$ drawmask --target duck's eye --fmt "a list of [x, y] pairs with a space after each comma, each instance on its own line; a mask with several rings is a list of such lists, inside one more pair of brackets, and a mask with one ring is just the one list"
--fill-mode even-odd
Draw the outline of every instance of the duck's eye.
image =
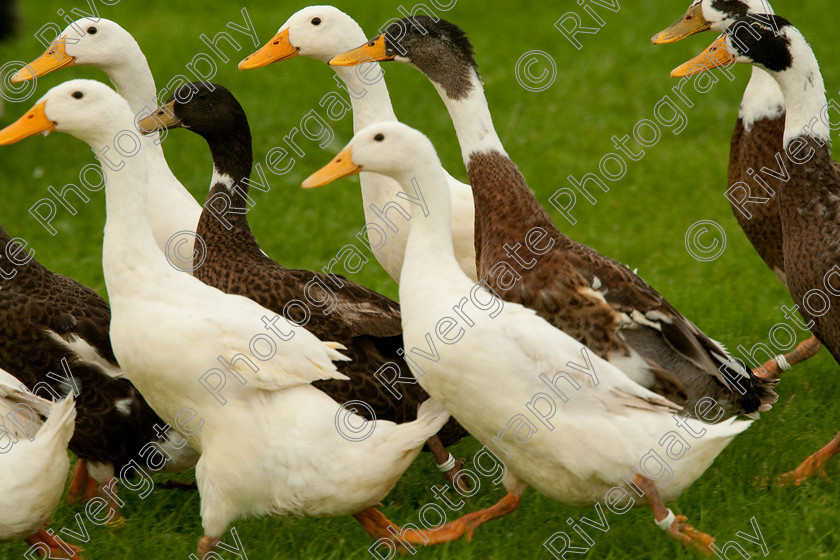
[[96, 34], [98, 30], [97, 29], [96, 27], [92, 26], [87, 29], [87, 33], [93, 35], [91, 34]]
[[76, 91], [72, 93], [72, 97], [76, 99], [82, 99], [84, 96], [83, 92], [79, 91]]
[[384, 140], [385, 136], [381, 133], [375, 135], [374, 140], [378, 142], [380, 142]]
[[311, 20], [311, 24], [315, 26], [320, 25], [321, 23], [321, 19], [317, 17], [316, 17]]

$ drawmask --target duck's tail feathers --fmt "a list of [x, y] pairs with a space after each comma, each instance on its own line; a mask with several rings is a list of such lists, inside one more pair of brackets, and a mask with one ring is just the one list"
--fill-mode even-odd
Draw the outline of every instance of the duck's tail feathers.
[[46, 421], [36, 436], [36, 440], [54, 441], [65, 446], [73, 436], [75, 424], [76, 412], [73, 394], [72, 392], [64, 398], [52, 404]]
[[758, 413], [770, 410], [773, 404], [777, 402], [778, 398], [774, 388], [778, 381], [756, 376], [755, 372], [749, 368], [739, 360], [733, 358], [724, 350], [723, 354], [714, 351], [710, 352], [718, 366], [718, 379], [728, 387], [734, 394], [738, 396], [737, 400], [742, 408], [743, 414], [753, 418], [758, 418]]
[[402, 428], [411, 428], [416, 435], [412, 445], [408, 447], [420, 446], [439, 431], [450, 418], [450, 413], [439, 402], [429, 398], [418, 407], [418, 416], [416, 420], [400, 426]]

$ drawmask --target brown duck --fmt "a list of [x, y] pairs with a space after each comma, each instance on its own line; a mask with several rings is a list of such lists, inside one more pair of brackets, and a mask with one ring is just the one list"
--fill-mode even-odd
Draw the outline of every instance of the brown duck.
[[[782, 228], [779, 213], [778, 193], [784, 182], [779, 177], [780, 172], [776, 154], [784, 154], [782, 142], [785, 125], [785, 105], [784, 98], [775, 80], [761, 68], [753, 67], [751, 77], [744, 94], [731, 140], [728, 170], [728, 185], [727, 196], [739, 225], [764, 262], [784, 285], [788, 287], [784, 271], [782, 244]], [[654, 44], [671, 43], [707, 29], [720, 32], [748, 13], [760, 14], [766, 10], [765, 0], [704, 0], [693, 3], [684, 16], [674, 24], [652, 38]], [[806, 360], [816, 354], [821, 346], [817, 338], [813, 335], [787, 354], [777, 356], [763, 364], [764, 373], [757, 371], [759, 375], [775, 378], [795, 364]]]
[[[671, 72], [676, 76], [687, 75], [735, 61], [760, 66], [772, 76], [781, 88], [787, 108], [784, 133], [782, 163], [790, 176], [778, 192], [783, 241], [784, 271], [791, 293], [811, 331], [830, 352], [836, 361], [840, 362], [840, 278], [840, 170], [831, 157], [829, 123], [824, 115], [827, 105], [824, 84], [815, 55], [802, 34], [786, 18], [770, 15], [767, 24], [741, 17], [734, 24], [743, 24], [750, 32], [739, 33], [740, 45], [722, 36], [700, 55]], [[794, 470], [780, 477], [777, 482], [799, 484], [803, 479], [818, 473], [824, 475], [823, 465], [840, 450], [840, 433], [822, 449], [809, 457]]]

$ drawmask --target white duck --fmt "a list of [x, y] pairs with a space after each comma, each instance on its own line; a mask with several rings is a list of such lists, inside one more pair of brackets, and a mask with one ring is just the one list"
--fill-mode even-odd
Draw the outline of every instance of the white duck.
[[[12, 83], [43, 76], [58, 69], [76, 65], [95, 67], [105, 72], [117, 90], [128, 102], [135, 119], [150, 114], [158, 106], [155, 83], [146, 59], [135, 39], [118, 24], [105, 18], [82, 18], [69, 25], [42, 55], [12, 76]], [[167, 163], [157, 134], [141, 137], [149, 161], [148, 218], [157, 244], [176, 268], [191, 274], [193, 269], [195, 231], [202, 208], [171, 171]], [[106, 155], [117, 167], [122, 156], [112, 147]], [[134, 123], [126, 130], [135, 131]]]
[[[240, 70], [256, 68], [298, 56], [305, 56], [327, 63], [332, 57], [355, 47], [366, 40], [366, 35], [358, 24], [348, 15], [332, 6], [309, 6], [295, 13], [280, 28], [276, 36], [260, 49], [239, 63]], [[373, 123], [386, 121], [397, 122], [385, 81], [378, 63], [370, 62], [377, 68], [364, 67], [364, 74], [355, 68], [331, 67], [344, 84], [339, 86], [357, 94], [350, 94], [356, 132]], [[445, 173], [451, 196], [452, 213], [451, 228], [456, 258], [462, 270], [472, 279], [476, 279], [474, 232], [474, 204], [470, 187]], [[414, 205], [407, 203], [402, 190], [396, 182], [386, 176], [361, 172], [360, 179], [366, 223], [382, 224], [378, 211], [395, 202], [408, 213]], [[387, 236], [384, 247], [373, 252], [385, 271], [398, 283], [411, 225], [423, 218], [422, 214], [412, 213], [410, 222], [403, 223], [394, 208], [388, 212], [389, 218], [399, 230], [385, 229]], [[414, 198], [418, 195], [412, 190], [406, 194]]]
[[[19, 380], [5, 371], [0, 370], [0, 541], [24, 538], [33, 550], [48, 553], [49, 558], [78, 558], [79, 549], [56, 539], [43, 529], [58, 506], [69, 470], [68, 443], [74, 432], [75, 411], [73, 393], [55, 403], [34, 395], [23, 387]], [[40, 421], [42, 416], [48, 417], [45, 422]], [[18, 418], [18, 423], [12, 422], [11, 418]]]
[[[103, 268], [112, 309], [111, 342], [125, 373], [161, 417], [182, 430], [189, 443], [201, 453], [196, 470], [205, 535], [199, 543], [199, 557], [214, 549], [232, 521], [244, 516], [273, 515], [337, 516], [353, 513], [368, 531], [376, 535], [371, 519], [385, 519], [371, 507], [384, 498], [426, 442], [448, 420], [449, 414], [434, 400], [422, 404], [416, 421], [399, 425], [384, 421], [371, 423], [345, 409], [309, 383], [321, 379], [348, 379], [337, 371], [332, 361], [346, 359], [335, 349], [341, 345], [320, 341], [314, 335], [242, 296], [226, 294], [170, 267], [156, 246], [145, 215], [147, 171], [144, 149], [117, 172], [105, 165], [107, 219], [103, 249]], [[38, 132], [52, 130], [67, 132], [95, 147], [108, 146], [116, 133], [133, 125], [132, 114], [125, 100], [100, 82], [74, 79], [51, 89], [26, 115], [0, 133], [0, 139], [20, 139]], [[368, 434], [364, 441], [349, 441], [336, 427], [340, 419]], [[183, 414], [192, 415], [191, 429], [183, 430]], [[225, 373], [219, 366], [222, 359], [236, 363]], [[212, 374], [214, 382], [201, 383]]]
[[[680, 407], [637, 384], [622, 371], [521, 305], [499, 300], [464, 275], [454, 258], [449, 226], [450, 203], [445, 178], [431, 142], [420, 133], [398, 123], [379, 123], [363, 129], [333, 161], [304, 182], [304, 187], [315, 187], [361, 170], [386, 174], [405, 186], [416, 180], [422, 187], [431, 212], [428, 219], [413, 225], [399, 285], [405, 346], [419, 348], [438, 359], [422, 361], [413, 373], [432, 398], [441, 402], [468, 431], [488, 447], [498, 451], [508, 470], [504, 485], [510, 493], [492, 508], [468, 515], [413, 542], [445, 542], [473, 532], [481, 523], [515, 510], [527, 485], [549, 497], [571, 505], [594, 504], [616, 487], [632, 490], [642, 487], [659, 525], [684, 544], [692, 543], [707, 552], [711, 538], [696, 531], [664, 507], [662, 500], [674, 499], [703, 473], [732, 438], [752, 423], [731, 417], [703, 425], [705, 432], [680, 459], [671, 463], [673, 478], [658, 489], [649, 474], [635, 476], [632, 484], [627, 473], [640, 472], [642, 459], [675, 429], [674, 414]], [[511, 428], [514, 418], [523, 419], [536, 395], [547, 395], [551, 384], [540, 379], [540, 372], [563, 372], [567, 382], [578, 388], [563, 399], [553, 399], [554, 414], [548, 420], [553, 428], [540, 426]], [[473, 303], [459, 308], [470, 320], [457, 321], [452, 306], [466, 297]], [[554, 388], [569, 388], [562, 382]]]

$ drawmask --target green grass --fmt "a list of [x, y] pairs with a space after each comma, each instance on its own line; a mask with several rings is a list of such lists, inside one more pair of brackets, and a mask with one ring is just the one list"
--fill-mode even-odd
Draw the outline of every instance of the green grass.
[[[708, 33], [671, 46], [651, 47], [648, 38], [683, 14], [687, 0], [622, 1], [619, 14], [595, 7], [607, 23], [597, 35], [579, 35], [585, 47], [578, 52], [552, 24], [576, 3], [538, 0], [516, 9], [516, 3], [461, 0], [444, 16], [465, 28], [475, 45], [495, 123], [504, 143], [544, 205], [569, 174], [579, 176], [596, 169], [601, 156], [614, 150], [610, 136], [630, 134], [637, 120], [652, 117], [654, 104], [674, 86], [668, 71], [704, 48], [714, 37]], [[565, 233], [632, 267], [709, 334], [732, 348], [767, 341], [769, 328], [783, 319], [779, 308], [791, 299], [756, 255], [738, 227], [724, 197], [729, 138], [749, 69], [738, 67], [735, 82], [721, 81], [707, 94], [689, 93], [695, 107], [687, 110], [688, 126], [677, 137], [666, 130], [641, 161], [629, 164], [626, 176], [592, 205], [579, 198], [574, 227], [552, 209], [552, 216]], [[750, 529], [749, 518], [757, 519], [772, 557], [782, 559], [835, 557], [840, 541], [836, 526], [840, 486], [818, 480], [799, 488], [762, 490], [753, 478], [781, 474], [829, 440], [840, 424], [827, 396], [840, 389], [834, 361], [825, 351], [784, 377], [776, 407], [728, 447], [709, 471], [671, 506], [723, 543]], [[98, 193], [72, 217], [62, 209], [54, 223], [60, 233], [53, 238], [28, 214], [28, 208], [47, 195], [47, 187], [77, 182], [78, 170], [95, 159], [85, 144], [56, 133], [0, 149], [3, 186], [0, 222], [12, 235], [27, 238], [41, 263], [105, 293], [100, 262], [105, 193]], [[284, 178], [270, 175], [271, 193], [252, 193], [258, 203], [251, 215], [252, 229], [265, 250], [284, 265], [320, 270], [364, 225], [357, 184], [350, 180], [313, 192], [301, 192], [299, 181], [328, 161], [353, 133], [349, 116], [334, 126], [336, 140], [324, 151], [308, 140], [301, 144], [307, 153]], [[214, 78], [235, 93], [250, 117], [257, 162], [334, 87], [332, 71], [312, 59], [296, 60], [241, 73], [235, 64], [254, 49], [242, 35], [243, 44]], [[123, 1], [110, 8], [98, 3], [101, 15], [122, 23], [140, 42], [160, 88], [204, 48], [199, 34], [214, 35], [229, 21], [240, 22], [240, 3], [206, 0], [200, 4], [153, 1]], [[144, 500], [126, 491], [128, 524], [118, 530], [91, 526], [85, 555], [90, 559], [187, 559], [201, 534], [197, 493], [158, 489]], [[594, 510], [565, 507], [529, 490], [518, 513], [480, 528], [473, 543], [459, 542], [420, 551], [415, 556], [428, 559], [551, 558], [541, 544], [556, 531], [571, 532], [565, 519], [592, 515]], [[241, 520], [235, 525], [249, 558], [365, 559], [370, 540], [351, 518]], [[416, 70], [392, 64], [384, 66], [398, 116], [431, 136], [448, 170], [461, 179], [466, 177], [451, 122], [432, 86]], [[634, 559], [693, 558], [656, 529], [646, 508], [619, 516], [608, 514], [611, 531], [598, 537], [587, 558]], [[801, 28], [815, 49], [831, 96], [840, 88], [840, 46], [831, 2], [779, 0], [772, 5]], [[170, 166], [196, 198], [203, 201], [211, 172], [209, 152], [198, 136], [175, 130], [165, 142]], [[424, 454], [385, 500], [384, 511], [397, 523], [416, 521], [419, 508], [433, 498], [428, 487], [440, 479]], [[48, 0], [24, 3], [25, 32], [0, 48], [0, 59], [30, 61], [44, 50], [31, 34], [48, 21], [61, 22], [55, 11], [83, 5], [80, 1]], [[558, 80], [544, 93], [527, 92], [515, 82], [514, 67], [521, 54], [536, 49], [549, 53], [557, 63]], [[698, 262], [687, 253], [683, 239], [688, 226], [699, 220], [713, 220], [724, 228], [728, 242], [723, 256], [712, 262]], [[306, 4], [251, 1], [246, 5], [263, 43], [268, 40], [289, 15]], [[395, 14], [399, 2], [336, 2], [371, 33]], [[106, 80], [100, 71], [74, 67], [40, 79], [36, 95], [21, 104], [6, 103], [3, 126], [18, 117], [51, 86], [78, 76]], [[395, 298], [398, 288], [372, 259], [353, 279]], [[467, 506], [471, 510], [488, 506], [503, 494], [486, 486]], [[71, 526], [78, 508], [61, 505], [50, 527]], [[25, 544], [0, 544], [0, 558], [22, 558]], [[461, 456], [471, 456], [479, 446], [471, 439], [455, 448]], [[745, 544], [752, 557], [761, 554], [757, 546]], [[840, 476], [838, 464], [830, 464], [829, 475]]]

